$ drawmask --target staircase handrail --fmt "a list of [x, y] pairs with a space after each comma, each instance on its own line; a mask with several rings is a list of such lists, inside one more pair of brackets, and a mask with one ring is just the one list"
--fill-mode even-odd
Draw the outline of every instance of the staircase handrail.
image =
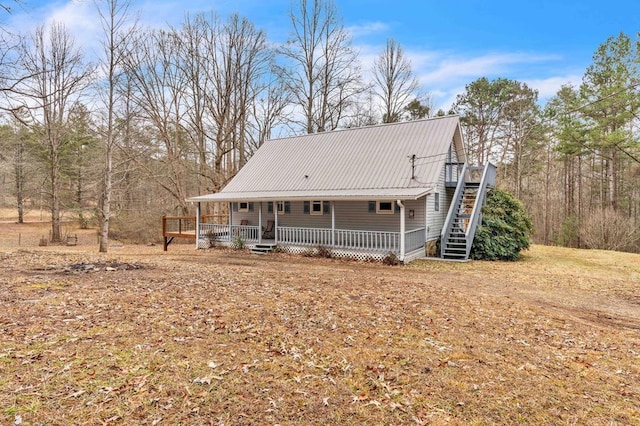
[[450, 233], [451, 223], [459, 207], [462, 200], [461, 194], [463, 193], [465, 185], [467, 170], [467, 163], [464, 163], [462, 170], [458, 175], [458, 181], [454, 195], [442, 229], [441, 237], [440, 250], [441, 257], [443, 257], [446, 245], [446, 242]]
[[477, 225], [481, 217], [481, 210], [484, 205], [487, 187], [495, 185], [496, 171], [496, 166], [488, 162], [485, 166], [479, 186], [477, 195], [474, 204], [465, 236], [466, 236], [466, 258], [469, 257], [474, 238]]

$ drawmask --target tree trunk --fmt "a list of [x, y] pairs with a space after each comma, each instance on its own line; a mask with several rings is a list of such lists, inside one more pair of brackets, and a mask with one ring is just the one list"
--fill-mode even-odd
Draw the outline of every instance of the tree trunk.
[[51, 168], [51, 206], [52, 226], [51, 241], [56, 243], [61, 242], [60, 204], [60, 194], [58, 149], [50, 148]]

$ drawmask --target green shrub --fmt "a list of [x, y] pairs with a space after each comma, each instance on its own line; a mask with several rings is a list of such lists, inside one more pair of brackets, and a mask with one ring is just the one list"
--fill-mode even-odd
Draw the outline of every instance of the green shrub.
[[495, 188], [488, 193], [486, 204], [483, 210], [482, 224], [477, 228], [470, 256], [474, 259], [495, 260], [504, 260], [513, 261], [518, 259], [521, 250], [528, 249], [531, 243], [531, 236], [534, 230], [531, 219], [527, 214], [522, 203], [506, 191]]
[[240, 236], [235, 236], [232, 242], [232, 247], [237, 250], [242, 250], [246, 248], [246, 243], [244, 239]]

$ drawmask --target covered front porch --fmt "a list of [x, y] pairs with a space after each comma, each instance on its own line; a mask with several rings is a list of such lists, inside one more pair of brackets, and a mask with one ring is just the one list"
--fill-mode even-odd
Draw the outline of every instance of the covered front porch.
[[[424, 206], [424, 201], [409, 200], [411, 209], [407, 210], [406, 200], [386, 201], [393, 206], [391, 214], [376, 216], [376, 212], [371, 213], [371, 201], [359, 200], [350, 202], [333, 200], [321, 202], [325, 217], [313, 215], [310, 211], [309, 201], [296, 200], [286, 201], [257, 201], [251, 202], [251, 209], [242, 201], [237, 202], [242, 208], [232, 203], [229, 207], [230, 215], [228, 224], [204, 223], [200, 221], [196, 224], [196, 247], [205, 248], [216, 244], [246, 246], [250, 248], [260, 245], [271, 245], [288, 252], [303, 253], [321, 248], [330, 250], [334, 257], [349, 257], [361, 259], [382, 259], [391, 253], [404, 263], [424, 255], [424, 248], [427, 235], [423, 212], [416, 214], [417, 207]], [[196, 218], [201, 217], [199, 201], [196, 205]], [[359, 227], [366, 227], [374, 229], [356, 229]], [[343, 217], [338, 217], [338, 210]]]

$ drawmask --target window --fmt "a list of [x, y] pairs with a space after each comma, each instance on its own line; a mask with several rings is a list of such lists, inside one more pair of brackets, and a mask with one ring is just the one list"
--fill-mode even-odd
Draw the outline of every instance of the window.
[[322, 215], [323, 213], [323, 208], [322, 201], [312, 201], [311, 203], [311, 207], [310, 214], [313, 215]]
[[391, 201], [378, 201], [376, 205], [376, 213], [379, 214], [393, 214], [394, 212], [394, 208], [393, 204], [395, 204]]
[[247, 202], [239, 202], [238, 205], [238, 212], [248, 212], [249, 210], [249, 203]]
[[279, 215], [284, 214], [289, 214], [290, 212], [290, 202], [288, 201], [279, 201], [274, 204], [276, 204], [277, 212]]
[[325, 201], [315, 200], [313, 201], [304, 201], [303, 206], [303, 210], [304, 214], [319, 215], [330, 214], [331, 210], [331, 206], [330, 201]]
[[434, 211], [436, 211], [436, 212], [440, 210], [440, 206], [439, 193], [434, 193]]

